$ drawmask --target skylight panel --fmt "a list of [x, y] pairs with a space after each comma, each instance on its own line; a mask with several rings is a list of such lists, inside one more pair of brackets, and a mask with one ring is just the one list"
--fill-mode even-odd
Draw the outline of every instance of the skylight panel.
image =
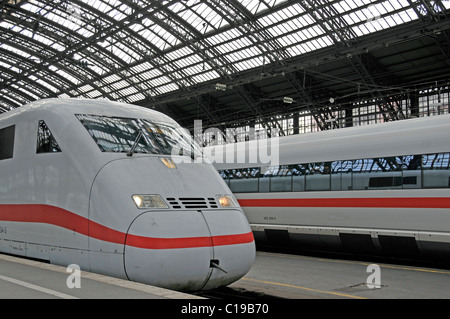
[[[254, 46], [254, 44], [247, 38], [239, 38], [229, 42], [225, 43], [221, 45], [216, 48], [218, 50], [222, 53], [224, 54], [236, 51], [237, 50], [248, 47]], [[255, 49], [256, 51], [256, 46]]]
[[142, 28], [138, 33], [140, 36], [148, 40], [153, 44], [155, 44], [153, 40], [154, 37], [158, 37], [159, 38], [159, 41], [164, 41], [156, 35], [156, 34], [152, 32], [148, 29], [146, 28]]
[[193, 54], [194, 53], [191, 48], [184, 47], [182, 48], [181, 48], [166, 54], [165, 57], [168, 61], [169, 60], [173, 61], [181, 58], [186, 57]]
[[190, 76], [198, 74], [203, 72], [203, 66], [202, 64], [199, 64], [183, 69], [183, 72]]
[[142, 93], [139, 93], [135, 94], [128, 96], [128, 101], [129, 99], [130, 103], [132, 103], [145, 99], [145, 97]]
[[191, 9], [195, 12], [195, 13], [197, 17], [196, 22], [198, 23], [195, 23], [191, 24], [199, 30], [201, 29], [199, 26], [200, 22], [202, 25], [203, 23], [208, 21], [209, 19], [208, 18], [212, 15], [216, 15], [216, 14], [212, 9], [211, 7], [206, 4], [202, 2], [201, 3]]
[[229, 23], [219, 14], [217, 14], [213, 11], [206, 19], [210, 25], [211, 25], [216, 29], [218, 29], [229, 25]]
[[30, 96], [36, 100], [40, 99], [41, 98], [37, 95], [31, 90], [27, 90], [23, 89], [28, 87], [29, 86], [25, 83], [22, 83], [22, 81], [19, 81], [17, 86], [13, 84], [11, 85], [17, 88], [16, 89], [24, 93], [29, 96]]
[[349, 25], [352, 25], [359, 22], [363, 21], [367, 21], [367, 17], [356, 14], [358, 13], [352, 12], [347, 15], [343, 15], [345, 16], [343, 17]]
[[115, 74], [113, 74], [105, 78], [104, 79], [105, 83], [110, 84], [114, 82], [119, 81], [121, 78]]
[[121, 21], [122, 19], [126, 18], [126, 15], [119, 11], [115, 9], [110, 10], [108, 13], [109, 16], [117, 21]]
[[148, 28], [157, 36], [153, 37], [153, 41], [149, 41], [153, 44], [162, 50], [166, 49], [168, 44], [169, 46], [173, 46], [179, 43], [179, 40], [170, 33], [165, 30], [158, 25], [154, 24]]
[[372, 22], [380, 25], [380, 29], [384, 29], [397, 25], [397, 24], [396, 20], [394, 16], [388, 16], [388, 17], [380, 19], [377, 19], [373, 21]]
[[[341, 2], [332, 4], [332, 5], [339, 14], [345, 13], [346, 11], [350, 8], [347, 6], [343, 6], [344, 1]], [[347, 7], [348, 9], [346, 9]]]
[[204, 21], [196, 14], [194, 10], [196, 10], [200, 8], [200, 5], [205, 5], [201, 3], [200, 4], [192, 8], [187, 8], [186, 10], [180, 11], [178, 13], [179, 16], [188, 23], [194, 27], [197, 28], [198, 24]]
[[108, 72], [109, 70], [99, 65], [95, 62], [96, 63], [91, 63], [89, 60], [88, 67], [89, 69], [99, 75], [102, 75]]
[[263, 61], [262, 58], [258, 57], [255, 58], [243, 60], [240, 62], [234, 64], [234, 68], [235, 67], [240, 71], [242, 71], [250, 69], [257, 67], [259, 67], [263, 65]]
[[320, 39], [324, 44], [324, 46], [329, 46], [334, 44], [333, 40], [328, 36], [323, 36], [325, 37], [321, 37]]
[[[10, 90], [9, 89], [8, 94], [9, 96], [4, 95], [3, 94], [2, 99], [6, 99], [5, 98], [11, 102], [12, 104], [16, 104], [18, 102], [19, 105], [23, 105], [29, 102], [29, 101], [22, 96]], [[42, 94], [46, 96], [45, 92], [44, 94], [43, 92]], [[11, 107], [10, 109], [12, 110], [13, 108]]]
[[177, 60], [177, 63], [181, 68], [191, 66], [195, 64], [198, 64], [203, 62], [201, 58], [196, 55], [192, 55], [184, 59]]
[[21, 8], [30, 12], [35, 13], [39, 12], [41, 9], [41, 8], [37, 6], [30, 2], [27, 2], [22, 5], [21, 4]]
[[158, 69], [151, 69], [145, 72], [140, 74], [140, 75], [143, 79], [148, 80], [158, 77], [162, 75], [162, 72]]
[[186, 10], [186, 6], [189, 6], [196, 2], [190, 0], [191, 4], [187, 3], [179, 2], [175, 2], [173, 5], [169, 6], [169, 9], [173, 11], [174, 13], [178, 13], [179, 14], [182, 10]]
[[235, 29], [231, 29], [226, 31], [210, 37], [209, 36], [208, 41], [214, 45], [216, 45], [230, 41], [231, 41], [242, 36], [242, 34], [239, 30]]
[[265, 27], [269, 27], [273, 25], [274, 23], [278, 21], [274, 14], [270, 14], [266, 16], [261, 17], [259, 20], [258, 20], [261, 25]]
[[7, 29], [13, 30], [14, 31], [18, 31], [14, 29], [18, 27], [17, 26], [5, 20], [1, 20], [3, 21], [0, 21], [0, 27]]
[[79, 84], [80, 82], [79, 80], [74, 77], [70, 74], [66, 72], [65, 71], [60, 69], [56, 69], [56, 73], [61, 76], [65, 79], [69, 81], [74, 84]]
[[212, 71], [202, 73], [192, 77], [193, 81], [197, 83], [199, 83], [215, 79], [220, 78], [220, 75], [214, 70], [210, 70]]
[[228, 54], [225, 56], [228, 61], [233, 62], [241, 61], [242, 60], [250, 57], [256, 54], [257, 54], [257, 52], [246, 49], [232, 53]]
[[273, 7], [283, 3], [287, 1], [285, 0], [267, 0], [269, 1], [265, 1], [269, 4], [269, 6]]
[[305, 23], [303, 24], [304, 26], [309, 25], [315, 24], [316, 23], [314, 19], [308, 14], [304, 14], [306, 15], [302, 15], [301, 18]]
[[51, 84], [47, 82], [42, 80], [42, 79], [37, 78], [35, 81], [48, 89], [54, 93], [57, 93], [59, 90]]
[[408, 16], [409, 20], [408, 21], [414, 20], [419, 18], [414, 10], [415, 9], [409, 8], [411, 9], [406, 10], [404, 13]]
[[178, 86], [172, 83], [156, 88], [159, 89], [157, 90], [163, 93], [166, 93], [180, 89], [179, 88]]
[[84, 85], [78, 89], [83, 93], [85, 93], [93, 90], [93, 87], [88, 84], [87, 84], [85, 85]]
[[121, 58], [129, 63], [136, 61], [137, 60], [133, 57], [141, 55], [139, 53], [134, 51], [131, 46], [130, 47], [127, 43], [123, 43], [120, 41], [116, 41], [115, 45], [117, 49], [119, 49], [122, 53], [123, 51], [123, 57]]
[[146, 61], [144, 62], [134, 66], [130, 69], [131, 72], [136, 73], [140, 73], [152, 68], [154, 67], [148, 62]]
[[3, 68], [8, 68], [8, 69], [13, 67], [12, 65], [7, 63], [3, 61], [0, 61], [0, 66], [5, 67]]
[[282, 37], [277, 39], [278, 42], [283, 46], [289, 46], [293, 43], [292, 42], [289, 35], [288, 36]]
[[160, 76], [160, 77], [152, 79], [149, 83], [154, 87], [160, 86], [164, 84], [172, 82], [171, 79], [166, 76]]
[[0, 46], [4, 48], [4, 49], [19, 55], [29, 60], [41, 60], [35, 56], [31, 56], [31, 55], [21, 50], [14, 47], [9, 46], [8, 44], [3, 44], [3, 42]]
[[95, 0], [91, 0], [87, 2], [89, 3], [89, 5], [93, 6], [93, 7], [102, 12], [106, 12], [112, 9], [113, 8], [106, 3], [107, 2]]
[[268, 8], [264, 2], [263, 1], [255, 0], [243, 0], [245, 1], [241, 1], [242, 5], [246, 7], [252, 14], [256, 14], [264, 10], [267, 10]]
[[392, 5], [395, 10], [398, 10], [404, 8], [405, 6], [409, 6], [409, 4], [405, 1], [392, 0], [388, 2]]
[[340, 1], [339, 4], [342, 9], [346, 12], [352, 9], [350, 5], [349, 6], [349, 1], [347, 0], [342, 0], [344, 1]]
[[127, 27], [135, 32], [138, 32], [142, 30], [144, 28], [142, 24], [138, 23], [134, 23], [130, 25]]
[[[9, 65], [8, 68], [12, 71], [19, 74], [23, 71], [22, 70], [13, 65]], [[1, 64], [3, 64], [2, 62]]]
[[119, 91], [117, 92], [121, 95], [124, 96], [126, 96], [138, 93], [138, 90], [132, 86], [130, 86], [126, 88]]
[[89, 92], [86, 94], [89, 98], [97, 98], [102, 96], [102, 93], [97, 90], [94, 90]]
[[387, 13], [388, 13], [388, 11], [384, 5], [382, 4], [384, 3], [379, 3], [368, 6], [365, 10], [369, 12], [365, 15], [369, 18], [376, 18]]
[[280, 21], [290, 19], [295, 15], [295, 10], [293, 10], [293, 7], [287, 7], [289, 8], [285, 8], [281, 10], [279, 10], [274, 12], [275, 16], [278, 16], [278, 21]]
[[123, 45], [119, 42], [117, 42], [113, 45], [109, 45], [111, 46], [107, 47], [107, 50], [109, 50], [117, 57], [123, 61], [127, 63], [130, 63], [136, 60], [130, 55], [122, 50]]
[[127, 82], [128, 81], [122, 80], [111, 84], [112, 87], [118, 90], [122, 89], [131, 85]]

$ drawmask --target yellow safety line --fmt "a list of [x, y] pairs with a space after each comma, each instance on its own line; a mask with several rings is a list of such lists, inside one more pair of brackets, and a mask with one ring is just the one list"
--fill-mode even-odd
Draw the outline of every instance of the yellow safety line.
[[[359, 265], [363, 265], [367, 266], [375, 263], [364, 262], [352, 261], [340, 260], [328, 259], [312, 257], [301, 256], [289, 255], [273, 253], [263, 252], [264, 254], [276, 257], [288, 258], [297, 259], [301, 259], [315, 261], [319, 261], [331, 263], [355, 264]], [[450, 275], [450, 271], [436, 269], [416, 268], [404, 266], [398, 266], [383, 264], [377, 264], [382, 268], [386, 268], [402, 270], [416, 271], [433, 273], [446, 274]]]
[[360, 299], [368, 299], [368, 298], [352, 295], [345, 294], [329, 291], [327, 291], [315, 289], [299, 286], [281, 283], [272, 282], [268, 281], [260, 280], [244, 277], [243, 280], [251, 281], [268, 284], [273, 285], [281, 286], [299, 289], [305, 290], [322, 293], [335, 295], [345, 297]]

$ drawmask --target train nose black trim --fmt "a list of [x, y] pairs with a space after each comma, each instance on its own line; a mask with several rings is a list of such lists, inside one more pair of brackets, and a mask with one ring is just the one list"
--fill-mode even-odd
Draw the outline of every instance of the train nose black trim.
[[216, 259], [212, 259], [211, 261], [210, 259], [210, 268], [215, 268], [220, 270], [224, 272], [224, 273], [228, 273], [224, 269], [219, 266], [220, 261]]

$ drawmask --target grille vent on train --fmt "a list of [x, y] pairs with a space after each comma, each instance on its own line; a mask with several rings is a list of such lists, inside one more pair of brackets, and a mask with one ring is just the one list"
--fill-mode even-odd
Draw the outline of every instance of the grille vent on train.
[[218, 208], [215, 198], [214, 198], [181, 197], [183, 198], [166, 198], [168, 202], [174, 210], [175, 209], [201, 209], [214, 208]]

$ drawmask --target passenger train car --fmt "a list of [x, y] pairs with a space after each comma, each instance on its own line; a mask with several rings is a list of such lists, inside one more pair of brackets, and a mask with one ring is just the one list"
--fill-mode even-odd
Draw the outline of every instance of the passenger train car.
[[[279, 164], [273, 165], [249, 161], [258, 157], [249, 155], [260, 152], [255, 141], [238, 143], [233, 147], [218, 146], [207, 148], [205, 153], [214, 154], [215, 166], [236, 196], [251, 225], [257, 244], [269, 244], [326, 250], [342, 250], [395, 256], [420, 257], [449, 257], [450, 251], [450, 114], [426, 118], [419, 118], [360, 127], [353, 127], [278, 138]], [[229, 156], [230, 151], [244, 150], [247, 156], [238, 156], [242, 161], [236, 160], [236, 154]], [[218, 158], [224, 158], [221, 164]]]
[[35, 258], [64, 266], [77, 263], [81, 269], [177, 290], [190, 291], [212, 288], [228, 284], [240, 278], [250, 269], [255, 257], [254, 239], [248, 222], [231, 192], [212, 165], [196, 159], [202, 155], [189, 136], [170, 118], [156, 111], [130, 105], [100, 100], [68, 99], [46, 99], [23, 106], [0, 116], [0, 252]]

